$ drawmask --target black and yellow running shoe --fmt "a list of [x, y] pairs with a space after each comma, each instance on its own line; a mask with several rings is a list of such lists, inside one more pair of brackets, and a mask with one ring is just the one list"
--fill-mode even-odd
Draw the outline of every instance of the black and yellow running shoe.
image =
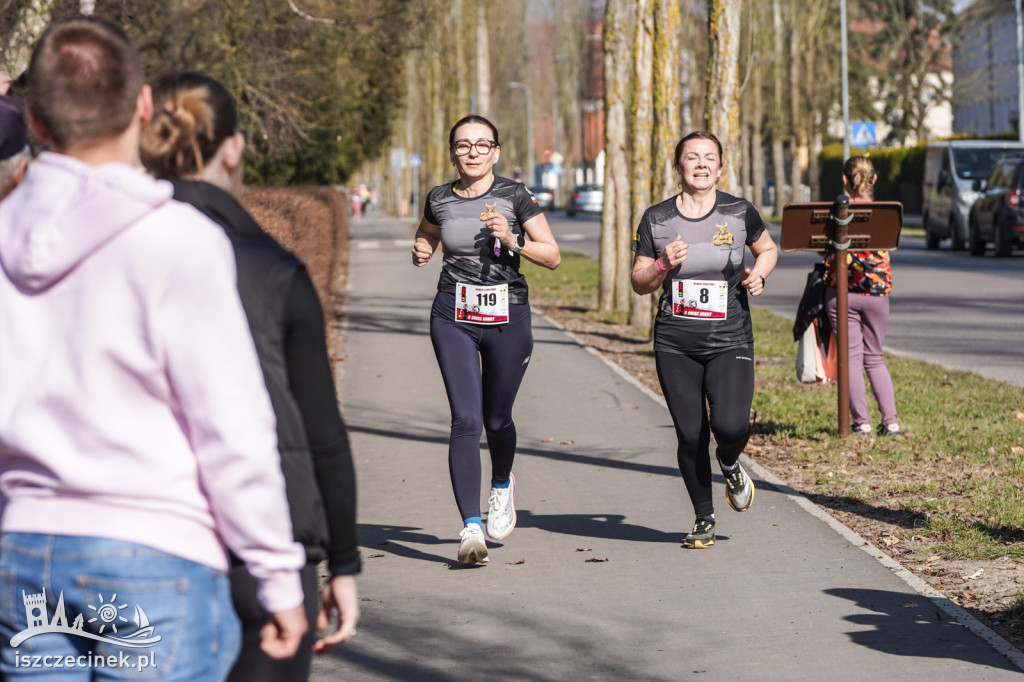
[[683, 547], [698, 549], [709, 548], [714, 545], [715, 539], [715, 521], [713, 516], [709, 518], [698, 517], [695, 522], [692, 531], [686, 535], [683, 541]]
[[722, 473], [725, 479], [727, 499], [730, 506], [737, 512], [744, 512], [751, 506], [755, 492], [753, 483], [738, 461], [732, 471]]

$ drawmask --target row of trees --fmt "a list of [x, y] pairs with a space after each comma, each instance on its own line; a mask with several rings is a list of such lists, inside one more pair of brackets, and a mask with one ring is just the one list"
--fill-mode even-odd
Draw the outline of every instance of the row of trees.
[[122, 25], [139, 48], [150, 76], [173, 70], [204, 70], [225, 84], [239, 101], [242, 129], [248, 141], [246, 180], [259, 184], [308, 183], [341, 183], [356, 169], [385, 150], [400, 109], [405, 80], [404, 58], [414, 46], [407, 25], [423, 25], [425, 4], [400, 0], [375, 0], [370, 3], [323, 0], [0, 0], [0, 69], [17, 76], [26, 68], [31, 46], [51, 20], [79, 12], [100, 14]]
[[[602, 310], [630, 309], [633, 322], [645, 325], [651, 312], [646, 302], [632, 296], [628, 282], [629, 241], [642, 209], [676, 191], [671, 155], [676, 139], [689, 130], [706, 127], [720, 136], [727, 151], [721, 188], [750, 197], [765, 212], [781, 213], [785, 187], [810, 187], [810, 199], [839, 188], [817, 188], [817, 152], [840, 128], [840, 0], [375, 0], [369, 3], [343, 0], [0, 0], [0, 67], [17, 75], [24, 67], [28, 48], [52, 17], [91, 10], [121, 23], [139, 46], [151, 75], [172, 69], [206, 70], [237, 94], [249, 145], [247, 179], [255, 183], [346, 182], [353, 176], [380, 185], [385, 202], [395, 207], [409, 196], [413, 172], [400, 161], [417, 152], [418, 195], [451, 175], [446, 147], [447, 127], [470, 110], [489, 116], [501, 129], [503, 169], [528, 169], [531, 159], [551, 162], [556, 151], [563, 155], [564, 178], [571, 178], [583, 160], [586, 110], [603, 91], [606, 207], [604, 218], [600, 303]], [[851, 118], [886, 122], [894, 145], [923, 138], [926, 107], [948, 99], [950, 84], [943, 79], [954, 34], [952, 0], [847, 0], [849, 13]], [[589, 59], [596, 41], [604, 51], [603, 83], [592, 82], [602, 72]], [[772, 206], [760, 206], [767, 177], [779, 190]], [[389, 148], [406, 152], [397, 163]]]
[[[606, 145], [605, 208], [603, 214], [599, 306], [602, 311], [628, 310], [631, 324], [649, 328], [652, 312], [650, 299], [632, 294], [628, 251], [630, 236], [645, 207], [673, 193], [674, 176], [670, 155], [680, 132], [699, 126], [717, 133], [727, 152], [720, 188], [749, 197], [760, 210], [780, 214], [786, 200], [818, 198], [824, 188], [818, 187], [818, 153], [841, 119], [840, 10], [839, 4], [802, 0], [676, 2], [672, 0], [607, 0], [604, 17]], [[953, 12], [950, 1], [850, 0], [851, 41], [850, 111], [855, 120], [883, 121], [891, 128], [889, 143], [923, 139], [927, 107], [948, 99], [950, 85], [941, 72], [949, 67]], [[761, 188], [766, 186], [769, 164], [776, 189], [772, 206], [762, 206]], [[801, 186], [809, 186], [808, 197], [794, 195]], [[702, 93], [699, 97], [679, 98], [679, 92]], [[782, 191], [784, 184], [794, 189], [788, 198]], [[694, 43], [706, 45], [706, 50], [691, 49]]]

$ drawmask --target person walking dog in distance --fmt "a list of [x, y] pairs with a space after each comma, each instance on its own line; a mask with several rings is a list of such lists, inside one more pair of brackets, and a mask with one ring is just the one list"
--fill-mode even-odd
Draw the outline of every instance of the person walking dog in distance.
[[[119, 27], [95, 15], [52, 23], [37, 43], [27, 71], [27, 111], [32, 132], [47, 145], [24, 182], [0, 206], [0, 488], [5, 503], [0, 524], [0, 671], [6, 677], [20, 672], [12, 637], [28, 628], [28, 596], [45, 595], [45, 609], [68, 619], [93, 617], [105, 598], [144, 610], [150, 629], [169, 645], [153, 650], [160, 680], [225, 680], [239, 650], [240, 626], [231, 604], [226, 546], [247, 564], [268, 617], [261, 644], [272, 658], [292, 657], [307, 629], [299, 571], [306, 561], [302, 547], [294, 541], [277, 449], [274, 416], [237, 289], [231, 246], [222, 229], [190, 206], [172, 200], [172, 184], [149, 177], [138, 167], [140, 132], [153, 113], [139, 55]], [[94, 643], [67, 630], [31, 639], [32, 654], [54, 658], [79, 657]], [[35, 674], [66, 679], [64, 670], [31, 670]], [[120, 637], [131, 633], [130, 624], [116, 619]]]
[[[715, 189], [723, 167], [723, 148], [711, 132], [697, 131], [684, 136], [676, 146], [672, 162], [680, 180], [680, 193], [645, 210], [633, 241], [634, 261], [631, 277], [634, 291], [642, 295], [661, 290], [654, 330], [656, 369], [677, 434], [677, 462], [696, 515], [692, 531], [682, 540], [685, 548], [708, 548], [715, 543], [715, 519], [711, 485], [710, 437], [713, 433], [717, 446], [716, 459], [725, 479], [727, 502], [739, 513], [748, 510], [754, 498], [754, 485], [738, 460], [750, 436], [750, 411], [754, 389], [754, 342], [747, 295], [760, 296], [777, 261], [777, 249], [760, 215], [750, 202]], [[755, 256], [753, 266], [746, 269], [744, 261], [747, 248]]]
[[494, 174], [501, 151], [497, 128], [484, 117], [470, 114], [457, 122], [450, 131], [448, 143], [451, 162], [460, 177], [430, 190], [412, 251], [412, 264], [422, 267], [430, 260], [439, 242], [443, 244], [444, 260], [430, 319], [430, 335], [446, 389], [452, 417], [449, 450], [449, 468], [456, 500], [463, 522], [458, 560], [467, 566], [489, 561], [480, 512], [481, 467], [479, 445], [481, 429], [485, 430], [492, 470], [486, 534], [497, 541], [510, 535], [515, 525], [515, 481], [512, 470], [517, 442], [512, 406], [532, 355], [533, 339], [527, 282], [518, 270], [522, 258], [554, 270], [560, 263], [560, 252], [546, 219], [525, 185]]

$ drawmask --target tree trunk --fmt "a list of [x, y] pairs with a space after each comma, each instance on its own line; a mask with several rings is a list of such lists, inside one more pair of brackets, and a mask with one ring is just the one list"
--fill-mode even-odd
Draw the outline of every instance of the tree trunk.
[[[653, 42], [654, 22], [650, 0], [635, 0], [636, 23], [634, 33], [634, 69], [635, 79], [632, 90], [632, 111], [631, 132], [632, 148], [630, 168], [630, 185], [632, 192], [632, 209], [631, 218], [626, 229], [618, 244], [621, 262], [629, 262], [629, 240], [643, 213], [652, 203], [653, 136], [654, 113], [653, 108]], [[651, 329], [651, 306], [647, 297], [634, 294], [630, 285], [629, 323], [641, 330]]]
[[[742, 0], [710, 0], [708, 18], [709, 40], [709, 63], [707, 89], [707, 110], [708, 129], [717, 135], [726, 151], [726, 156], [733, 154], [740, 157], [739, 90], [739, 43]], [[719, 185], [722, 190], [735, 193], [739, 192], [737, 164], [725, 162]]]
[[486, 117], [490, 115], [490, 69], [489, 44], [487, 26], [485, 0], [477, 0], [476, 51], [476, 78], [477, 106], [476, 113]]
[[[607, 0], [603, 25], [604, 69], [605, 157], [604, 194], [600, 248], [599, 308], [603, 313], [615, 310], [628, 310], [630, 290], [628, 257], [622, 262], [617, 246], [623, 226], [630, 227], [630, 195], [627, 160], [626, 96], [630, 80], [631, 51], [625, 27], [629, 25], [628, 0]], [[626, 272], [623, 286], [622, 270]]]
[[763, 198], [763, 191], [765, 184], [765, 158], [763, 144], [762, 122], [763, 118], [763, 98], [761, 76], [763, 72], [759, 65], [754, 65], [749, 84], [751, 108], [750, 117], [750, 154], [752, 189], [750, 199], [759, 212], [763, 213], [765, 209]]
[[777, 217], [782, 215], [785, 198], [782, 193], [785, 182], [785, 164], [783, 138], [786, 131], [785, 111], [783, 107], [784, 87], [784, 41], [785, 37], [780, 5], [781, 0], [772, 0], [772, 21], [774, 37], [774, 109], [772, 117], [772, 153], [774, 192], [774, 213]]
[[800, 80], [800, 60], [799, 55], [801, 36], [799, 20], [796, 8], [791, 7], [791, 31], [789, 41], [789, 78], [790, 132], [791, 165], [790, 170], [791, 201], [804, 201], [800, 194], [800, 189], [803, 183], [803, 157], [806, 152], [806, 147], [802, 138], [804, 114], [802, 107]]
[[653, 167], [658, 171], [652, 174], [652, 200], [658, 201], [673, 195], [677, 189], [678, 177], [674, 169], [675, 161], [672, 157], [674, 146], [680, 135], [680, 116], [679, 85], [676, 66], [679, 62], [679, 47], [680, 19], [678, 2], [674, 0], [654, 0], [654, 44], [653, 48], [654, 104], [654, 152]]

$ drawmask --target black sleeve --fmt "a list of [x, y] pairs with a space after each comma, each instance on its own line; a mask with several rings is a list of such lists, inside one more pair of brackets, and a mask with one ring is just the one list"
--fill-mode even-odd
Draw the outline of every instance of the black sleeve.
[[745, 213], [745, 227], [747, 237], [745, 243], [748, 247], [758, 240], [765, 229], [765, 225], [763, 220], [759, 213], [753, 205], [748, 203], [747, 209]]
[[521, 225], [536, 216], [542, 213], [542, 211], [537, 204], [535, 199], [531, 192], [521, 182], [516, 188], [513, 198], [513, 203], [515, 214]]
[[653, 238], [649, 217], [649, 209], [644, 213], [638, 226], [633, 236], [631, 250], [637, 254], [652, 258], [657, 258], [661, 255], [656, 253]]
[[439, 225], [438, 221], [433, 212], [431, 204], [431, 196], [433, 195], [433, 191], [427, 193], [427, 198], [425, 202], [423, 218], [429, 223], [433, 225]]
[[302, 413], [313, 459], [316, 478], [326, 511], [330, 540], [328, 558], [331, 575], [355, 574], [361, 570], [356, 527], [356, 480], [347, 431], [339, 409], [327, 348], [323, 314], [318, 296], [306, 269], [302, 267], [293, 279], [286, 302], [284, 352], [288, 370], [290, 388]]

